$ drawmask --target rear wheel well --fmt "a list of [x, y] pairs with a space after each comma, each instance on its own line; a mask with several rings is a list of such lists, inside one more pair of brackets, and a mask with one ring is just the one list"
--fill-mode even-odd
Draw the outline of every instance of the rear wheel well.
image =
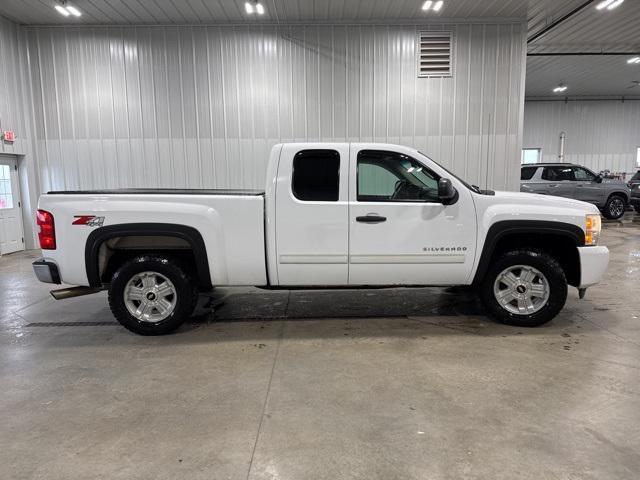
[[155, 237], [129, 236], [127, 237], [114, 237], [102, 243], [98, 252], [99, 274], [102, 283], [110, 283], [112, 276], [119, 267], [133, 258], [144, 254], [165, 255], [176, 258], [192, 277], [197, 281], [196, 259], [193, 251], [188, 243], [181, 239], [170, 237]]
[[559, 234], [537, 233], [514, 233], [504, 235], [497, 241], [490, 258], [491, 263], [503, 254], [509, 251], [520, 249], [542, 250], [555, 259], [561, 266], [564, 271], [568, 284], [574, 286], [578, 286], [580, 282], [580, 262], [578, 250], [577, 251], [575, 240], [569, 236]]
[[163, 224], [125, 224], [98, 228], [89, 235], [85, 249], [85, 263], [88, 279], [91, 286], [97, 287], [110, 282], [114, 272], [124, 263], [136, 256], [147, 254], [163, 254], [176, 258], [192, 277], [200, 288], [206, 289], [211, 288], [211, 279], [205, 244], [199, 232], [193, 228], [179, 225]]

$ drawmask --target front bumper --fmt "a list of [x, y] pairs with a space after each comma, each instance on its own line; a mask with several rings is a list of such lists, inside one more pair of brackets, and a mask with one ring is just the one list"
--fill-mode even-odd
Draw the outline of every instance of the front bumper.
[[588, 246], [586, 247], [578, 247], [580, 262], [580, 269], [581, 275], [579, 288], [586, 288], [600, 282], [607, 269], [609, 261], [609, 251], [607, 247], [603, 246]]
[[45, 283], [60, 284], [62, 283], [60, 277], [58, 267], [56, 263], [50, 260], [44, 259], [46, 258], [42, 258], [32, 263], [33, 270], [36, 276], [40, 281]]

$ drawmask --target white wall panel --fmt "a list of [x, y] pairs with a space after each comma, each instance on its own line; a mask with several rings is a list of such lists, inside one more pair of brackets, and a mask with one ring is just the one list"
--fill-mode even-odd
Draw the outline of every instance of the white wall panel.
[[268, 150], [279, 141], [379, 141], [413, 145], [474, 183], [495, 188], [517, 189], [523, 101], [522, 81], [524, 73], [524, 27], [523, 23], [438, 25], [429, 28], [453, 30], [455, 39], [454, 74], [452, 78], [417, 79], [415, 56], [417, 26], [235, 26], [26, 28], [37, 126], [37, 158], [42, 190], [114, 187], [263, 187]]
[[636, 171], [636, 153], [640, 143], [640, 101], [572, 101], [568, 102], [550, 101], [525, 102], [524, 137], [523, 144], [525, 148], [541, 148], [543, 161], [557, 161], [560, 132], [566, 132], [565, 150], [565, 161], [583, 165], [597, 172], [606, 169], [616, 172], [625, 172], [630, 173]]
[[30, 95], [27, 51], [23, 31], [12, 22], [0, 16], [0, 130], [13, 130], [16, 134], [16, 141], [12, 143], [0, 142], [0, 153], [16, 155], [19, 167], [24, 229], [26, 246], [31, 248], [35, 245], [32, 212], [35, 208], [40, 182], [38, 175], [38, 170], [33, 153], [34, 137], [32, 133], [34, 128], [33, 119], [33, 106]]

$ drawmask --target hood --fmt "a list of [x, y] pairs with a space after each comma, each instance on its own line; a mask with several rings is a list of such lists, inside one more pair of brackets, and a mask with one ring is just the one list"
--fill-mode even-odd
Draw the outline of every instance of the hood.
[[589, 203], [578, 200], [555, 196], [521, 192], [501, 191], [496, 191], [495, 196], [499, 199], [507, 201], [506, 202], [531, 205], [538, 205], [562, 207], [582, 210], [586, 213], [599, 213], [597, 207]]

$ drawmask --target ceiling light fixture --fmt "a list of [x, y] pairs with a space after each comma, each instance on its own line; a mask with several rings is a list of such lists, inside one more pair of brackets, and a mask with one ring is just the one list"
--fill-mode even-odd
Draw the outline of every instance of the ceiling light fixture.
[[72, 6], [67, 6], [66, 9], [68, 12], [77, 17], [79, 17], [81, 16], [81, 12], [76, 8]]
[[640, 57], [634, 57], [627, 60], [628, 65], [629, 64], [640, 64]]
[[606, 8], [610, 10], [614, 9], [624, 2], [624, 0], [604, 0], [597, 4], [596, 9], [598, 10], [602, 10]]
[[568, 87], [566, 85], [562, 84], [559, 85], [553, 89], [553, 92], [556, 93], [560, 93], [566, 91]]
[[261, 2], [257, 0], [250, 0], [245, 2], [245, 10], [247, 14], [251, 15], [255, 13], [259, 15], [263, 15], [265, 13], [265, 9]]
[[431, 10], [435, 12], [437, 12], [442, 8], [443, 4], [443, 0], [434, 1], [430, 0], [426, 0], [428, 1], [425, 1], [422, 7], [422, 11], [427, 11]]
[[62, 15], [66, 17], [70, 16], [70, 12], [64, 7], [60, 5], [55, 5], [55, 7], [54, 8]]
[[67, 5], [66, 0], [60, 0], [54, 7], [60, 14], [66, 17], [72, 15], [79, 18], [82, 14], [77, 8], [73, 6]]

